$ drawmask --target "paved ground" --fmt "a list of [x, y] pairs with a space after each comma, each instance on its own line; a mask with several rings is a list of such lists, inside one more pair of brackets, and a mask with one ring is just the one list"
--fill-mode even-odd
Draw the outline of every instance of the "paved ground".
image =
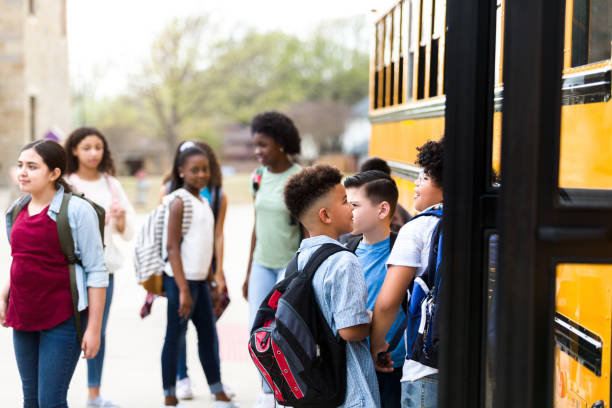
[[[129, 266], [116, 274], [114, 298], [107, 331], [107, 347], [102, 389], [103, 394], [125, 408], [139, 408], [160, 407], [163, 400], [160, 357], [165, 326], [166, 299], [158, 299], [153, 306], [153, 314], [141, 321], [138, 313], [146, 293], [135, 282], [133, 272]], [[259, 377], [246, 351], [248, 307], [241, 295], [241, 287], [246, 267], [252, 221], [252, 206], [229, 206], [225, 227], [225, 270], [232, 302], [218, 323], [223, 381], [237, 393], [236, 399], [242, 408], [249, 407], [253, 404], [259, 391]], [[0, 408], [11, 408], [21, 406], [22, 397], [21, 386], [13, 351], [11, 329], [0, 328]], [[192, 326], [188, 333], [188, 365], [196, 399], [186, 402], [187, 407], [212, 407], [211, 397], [197, 355], [197, 339]], [[68, 402], [71, 407], [86, 407], [86, 365], [83, 360], [77, 367], [68, 395]], [[4, 220], [0, 234], [0, 282], [6, 282], [10, 263], [8, 246], [4, 235]], [[128, 243], [124, 248], [127, 255], [131, 256], [132, 246]], [[144, 216], [138, 215], [136, 221], [140, 222]], [[0, 203], [4, 201], [0, 194]]]

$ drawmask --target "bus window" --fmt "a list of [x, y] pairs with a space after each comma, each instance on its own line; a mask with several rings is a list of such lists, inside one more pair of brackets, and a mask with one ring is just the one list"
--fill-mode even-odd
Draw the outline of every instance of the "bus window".
[[572, 29], [572, 46], [571, 63], [572, 67], [579, 66], [610, 59], [611, 51], [612, 27], [609, 14], [612, 9], [609, 0], [573, 0], [573, 6]]
[[378, 109], [382, 104], [380, 92], [381, 88], [380, 81], [381, 83], [382, 65], [381, 56], [382, 48], [382, 44], [381, 40], [383, 33], [383, 28], [381, 23], [377, 23], [375, 26], [375, 30], [376, 34], [375, 39], [374, 65], [373, 92], [373, 109]]
[[496, 297], [496, 279], [497, 259], [499, 236], [498, 234], [490, 234], [488, 237], [488, 252], [487, 273], [488, 278], [487, 283], [487, 327], [485, 335], [486, 339], [485, 358], [486, 363], [485, 368], [485, 408], [493, 408], [493, 394], [495, 387], [495, 362], [494, 357], [495, 331], [495, 311], [497, 302]]
[[496, 17], [496, 34], [495, 57], [495, 65], [494, 82], [496, 85], [502, 83], [502, 33], [503, 29], [502, 20], [502, 0], [497, 0]]
[[425, 95], [425, 69], [426, 47], [424, 46], [419, 46], [418, 64], [417, 81], [417, 99], [423, 99]]
[[404, 15], [404, 17], [407, 21], [406, 28], [408, 42], [407, 43], [407, 53], [408, 51], [406, 70], [406, 100], [409, 101], [413, 99], [414, 85], [413, 87], [414, 79], [414, 71], [415, 53], [418, 48], [418, 20], [416, 20], [419, 15], [419, 0], [407, 0]]
[[437, 96], [437, 92], [438, 84], [437, 80], [438, 76], [438, 70], [439, 38], [437, 38], [433, 40], [432, 39], [430, 49], [431, 49], [430, 58], [430, 64], [429, 87], [429, 97]]
[[403, 3], [400, 2], [395, 8], [394, 25], [394, 42], [396, 45], [396, 54], [395, 58], [397, 67], [397, 85], [395, 93], [396, 97], [395, 101], [398, 105], [403, 103], [403, 88], [404, 60], [403, 56], [404, 46], [402, 41], [403, 27], [404, 22], [403, 19]]
[[388, 100], [386, 106], [391, 106], [394, 104], [395, 84], [395, 72], [394, 49], [397, 45], [394, 41], [394, 15], [392, 10], [386, 18], [387, 22], [387, 30], [386, 34], [387, 38], [387, 48], [385, 56], [386, 60], [385, 66], [388, 73], [388, 85], [387, 94]]

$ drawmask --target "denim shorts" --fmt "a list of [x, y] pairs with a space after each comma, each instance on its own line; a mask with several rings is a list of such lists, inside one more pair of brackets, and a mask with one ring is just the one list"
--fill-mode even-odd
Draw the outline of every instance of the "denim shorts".
[[402, 408], [437, 408], [438, 386], [438, 374], [433, 374], [413, 381], [402, 382]]

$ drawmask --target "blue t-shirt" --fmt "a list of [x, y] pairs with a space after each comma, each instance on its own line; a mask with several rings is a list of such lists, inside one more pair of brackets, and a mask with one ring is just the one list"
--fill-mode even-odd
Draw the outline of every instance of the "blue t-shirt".
[[212, 203], [211, 193], [207, 185], [204, 189], [200, 190], [200, 196], [207, 199], [210, 206]]
[[[316, 299], [323, 314], [332, 331], [337, 334], [339, 329], [370, 323], [370, 318], [366, 310], [367, 289], [361, 266], [355, 255], [346, 251], [342, 251], [332, 255], [322, 263], [313, 277], [312, 284]], [[345, 402], [338, 408], [359, 407], [380, 407], [380, 399], [378, 385], [374, 367], [367, 342], [365, 340], [356, 342], [346, 342], [347, 372], [347, 389]], [[298, 269], [302, 270], [313, 253], [323, 244], [330, 243], [341, 244], [332, 238], [323, 235], [305, 239], [301, 242], [298, 259]]]
[[[372, 245], [360, 242], [355, 252], [362, 266], [365, 275], [368, 297], [367, 295], [367, 310], [373, 310], [377, 298], [387, 273], [386, 263], [390, 253], [390, 238], [388, 238]], [[394, 368], [402, 367], [406, 358], [406, 354], [404, 336], [401, 336], [401, 340], [392, 352], [391, 356], [394, 363]], [[386, 341], [390, 343], [396, 334], [400, 325], [405, 318], [405, 314], [400, 306], [397, 316], [386, 337]]]

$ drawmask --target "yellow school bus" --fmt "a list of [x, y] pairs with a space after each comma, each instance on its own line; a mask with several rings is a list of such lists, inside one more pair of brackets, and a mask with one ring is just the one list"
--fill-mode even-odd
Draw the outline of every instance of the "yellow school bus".
[[[414, 181], [420, 171], [415, 163], [416, 147], [429, 140], [439, 139], [445, 132], [445, 88], [446, 0], [402, 0], [378, 15], [374, 25], [370, 69], [370, 119], [372, 129], [368, 155], [387, 159], [400, 188], [400, 202], [408, 209], [413, 208]], [[567, 202], [589, 205], [581, 200], [581, 192], [588, 191], [591, 198], [594, 192], [612, 189], [612, 103], [610, 99], [612, 32], [612, 0], [566, 0], [565, 36], [563, 53], [564, 59], [562, 82], [560, 164], [558, 184]], [[555, 336], [555, 407], [610, 407], [610, 360], [612, 296], [612, 265], [586, 265], [569, 263], [557, 265], [556, 315], [553, 323]], [[503, 56], [504, 0], [497, 0], [495, 43], [493, 138], [491, 153], [493, 170], [499, 175], [501, 151], [503, 100]]]

